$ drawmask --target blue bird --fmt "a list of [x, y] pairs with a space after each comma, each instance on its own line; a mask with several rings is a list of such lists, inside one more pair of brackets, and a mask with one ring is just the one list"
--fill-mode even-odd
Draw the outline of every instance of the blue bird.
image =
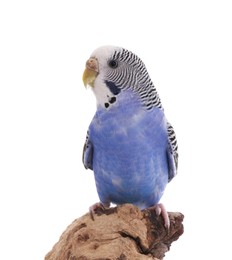
[[96, 97], [97, 103], [97, 109], [95, 114], [89, 127], [83, 151], [83, 163], [86, 168], [94, 171], [96, 186], [100, 201], [89, 208], [92, 216], [98, 207], [104, 209], [110, 207], [110, 203], [118, 204], [131, 203], [142, 209], [153, 207], [157, 214], [162, 214], [166, 228], [170, 224], [167, 212], [164, 207], [159, 201], [163, 194], [167, 184], [177, 174], [178, 156], [178, 149], [175, 132], [170, 123], [166, 119], [162, 105], [156, 89], [151, 80], [144, 64], [140, 58], [133, 53], [121, 47], [108, 46], [104, 46], [95, 50], [87, 61], [83, 77], [84, 86], [90, 85]]

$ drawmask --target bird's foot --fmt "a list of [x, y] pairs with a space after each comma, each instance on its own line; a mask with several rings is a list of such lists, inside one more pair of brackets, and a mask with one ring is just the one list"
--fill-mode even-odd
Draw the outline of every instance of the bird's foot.
[[92, 219], [93, 221], [94, 219], [94, 214], [99, 210], [104, 211], [108, 208], [110, 207], [110, 203], [103, 203], [100, 202], [96, 203], [89, 207], [89, 212]]
[[161, 215], [163, 217], [164, 223], [165, 228], [169, 229], [170, 225], [170, 220], [167, 212], [163, 204], [161, 203], [156, 205], [155, 205], [151, 207], [150, 208], [150, 209], [154, 209], [156, 214], [156, 215], [160, 216]]

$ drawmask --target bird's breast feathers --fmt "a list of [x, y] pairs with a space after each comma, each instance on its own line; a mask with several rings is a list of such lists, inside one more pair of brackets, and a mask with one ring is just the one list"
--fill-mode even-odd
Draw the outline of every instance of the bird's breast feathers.
[[151, 110], [145, 110], [136, 98], [132, 98], [133, 94], [128, 91], [130, 93], [123, 93], [123, 100], [120, 100], [120, 94], [118, 97], [118, 103], [108, 111], [100, 107], [96, 113], [92, 121], [89, 129], [90, 131], [90, 139], [93, 144], [95, 153], [96, 152], [102, 149], [104, 154], [111, 151], [114, 155], [118, 156], [124, 153], [130, 153], [131, 155], [127, 157], [128, 159], [132, 156], [137, 157], [136, 153], [141, 154], [144, 150], [144, 149], [152, 153], [159, 150], [165, 151], [167, 147], [167, 138], [166, 119], [162, 110], [158, 108], [154, 108]]

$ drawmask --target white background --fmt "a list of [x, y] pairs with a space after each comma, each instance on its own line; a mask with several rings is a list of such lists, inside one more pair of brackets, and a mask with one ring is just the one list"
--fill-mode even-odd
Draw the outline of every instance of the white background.
[[231, 161], [231, 138], [232, 36], [232, 9], [230, 1], [182, 0], [169, 1], [162, 0], [132, 1], [126, 0], [106, 1], [0, 1], [0, 209], [0, 259], [41, 260], [52, 247], [66, 227], [75, 219], [87, 212], [89, 206], [98, 201], [92, 172], [84, 169], [81, 160], [83, 143], [87, 129], [95, 110], [95, 99], [92, 92], [83, 88], [82, 75], [86, 60], [96, 47], [107, 44], [121, 46], [129, 49], [142, 58], [159, 93], [168, 118], [175, 128], [178, 138], [180, 155], [179, 164], [179, 174], [168, 186], [162, 200], [168, 211], [181, 211], [185, 216], [185, 233], [171, 248], [165, 259], [229, 259], [231, 255], [231, 239], [226, 236], [232, 231], [231, 224]]

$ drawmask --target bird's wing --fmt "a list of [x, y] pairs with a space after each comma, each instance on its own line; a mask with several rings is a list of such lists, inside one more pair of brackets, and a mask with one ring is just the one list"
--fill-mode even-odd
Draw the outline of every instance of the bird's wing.
[[93, 145], [89, 139], [89, 132], [87, 132], [86, 140], [83, 148], [82, 163], [83, 161], [84, 166], [86, 169], [90, 169], [93, 170]]
[[178, 163], [178, 147], [177, 142], [176, 135], [173, 128], [170, 123], [167, 122], [167, 126], [168, 140], [167, 156], [169, 169], [169, 183], [177, 173]]

